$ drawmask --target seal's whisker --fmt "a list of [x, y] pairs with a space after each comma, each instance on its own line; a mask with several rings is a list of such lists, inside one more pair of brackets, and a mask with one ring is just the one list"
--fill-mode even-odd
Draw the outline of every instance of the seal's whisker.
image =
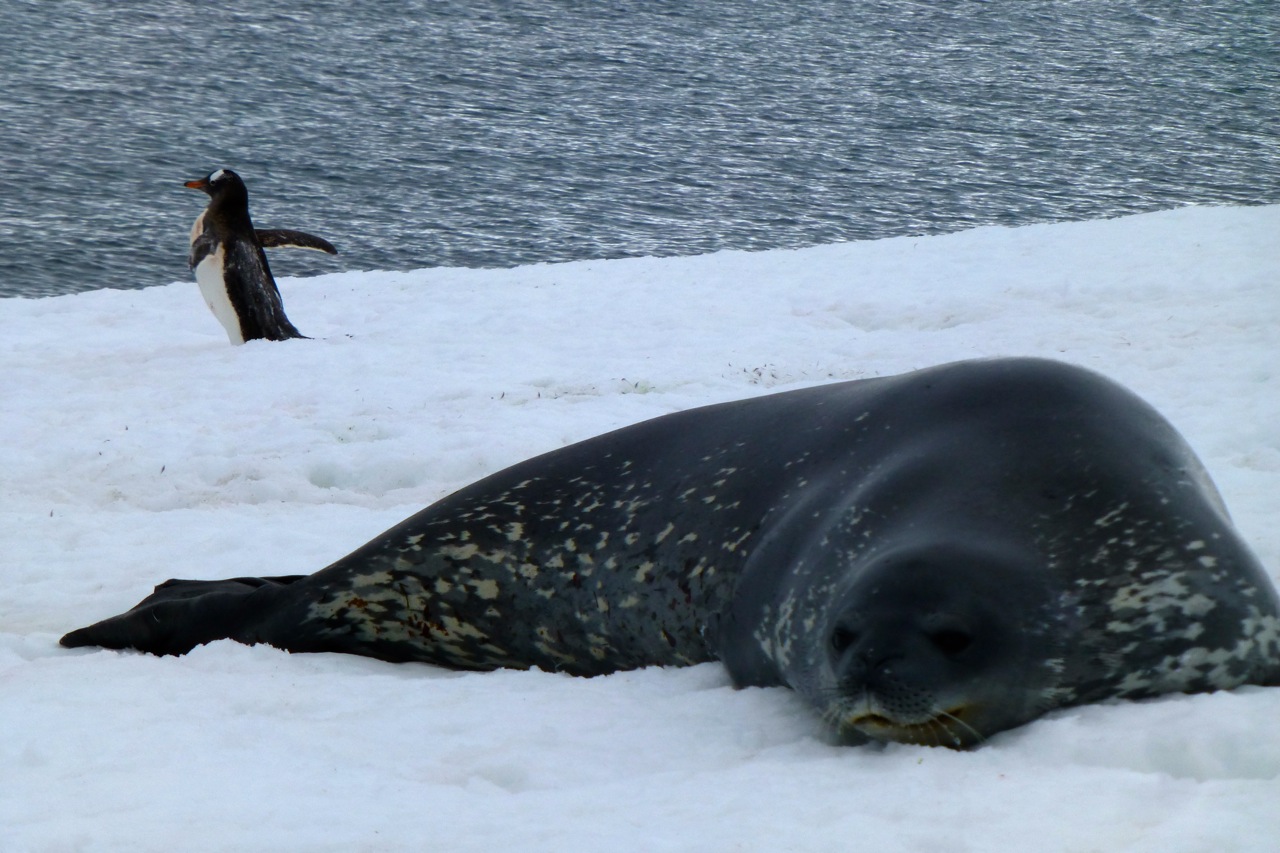
[[[971, 726], [958, 716], [941, 709], [937, 709], [935, 718], [941, 720], [946, 719], [954, 722], [971, 734], [973, 737], [972, 745], [976, 745], [984, 742], [986, 738], [976, 729]], [[957, 747], [961, 745], [961, 741], [957, 736], [956, 743]]]

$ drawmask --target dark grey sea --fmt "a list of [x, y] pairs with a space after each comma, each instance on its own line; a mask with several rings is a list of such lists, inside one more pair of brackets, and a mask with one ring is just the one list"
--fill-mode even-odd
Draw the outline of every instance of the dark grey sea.
[[270, 255], [277, 275], [435, 266], [508, 266], [535, 262], [784, 247], [1007, 224], [1096, 218], [1196, 204], [1280, 203], [1280, 2], [1261, 0], [405, 0], [290, 2], [135, 0], [0, 0], [0, 295], [39, 296], [107, 287], [136, 288], [186, 279], [187, 230], [206, 200], [180, 183], [226, 165], [246, 178], [257, 224], [311, 230], [340, 246], [339, 258], [286, 250]]

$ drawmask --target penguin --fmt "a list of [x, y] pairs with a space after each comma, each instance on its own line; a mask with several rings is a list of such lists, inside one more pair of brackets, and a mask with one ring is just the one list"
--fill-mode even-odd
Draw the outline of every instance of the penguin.
[[192, 228], [189, 261], [202, 295], [213, 314], [224, 327], [232, 344], [237, 345], [253, 339], [282, 340], [304, 337], [286, 317], [278, 288], [270, 271], [263, 248], [290, 246], [317, 250], [337, 255], [336, 248], [321, 238], [298, 231], [282, 229], [255, 229], [249, 216], [247, 188], [236, 172], [224, 168], [213, 172], [206, 177], [185, 182], [183, 186], [203, 191], [211, 197], [208, 206], [196, 219]]

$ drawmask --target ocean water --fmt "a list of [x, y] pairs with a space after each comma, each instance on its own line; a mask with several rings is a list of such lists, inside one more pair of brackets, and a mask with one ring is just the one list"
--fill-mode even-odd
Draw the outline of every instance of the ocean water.
[[270, 255], [276, 275], [434, 266], [503, 266], [560, 260], [785, 247], [1002, 224], [1094, 218], [1200, 203], [1280, 203], [1280, 4], [1269, 0], [1188, 3], [1184, 0], [597, 0], [442, 0], [291, 3], [62, 0], [56, 3], [0, 0], [0, 295], [46, 295], [106, 287], [141, 287], [186, 279], [187, 231], [206, 200], [180, 184], [222, 166], [235, 168], [248, 183], [257, 224], [310, 230], [339, 245], [340, 257], [279, 249]]

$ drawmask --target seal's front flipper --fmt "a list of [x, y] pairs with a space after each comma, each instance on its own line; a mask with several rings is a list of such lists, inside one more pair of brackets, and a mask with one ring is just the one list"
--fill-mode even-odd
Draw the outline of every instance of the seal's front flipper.
[[158, 655], [182, 655], [198, 645], [225, 638], [245, 640], [272, 592], [283, 588], [304, 576], [282, 576], [270, 578], [240, 578], [217, 581], [170, 580], [159, 585], [151, 595], [127, 612], [66, 634], [59, 643], [67, 648], [97, 646], [113, 649], [134, 649]]
[[290, 247], [312, 249], [325, 252], [329, 254], [338, 254], [337, 249], [327, 241], [316, 236], [299, 231], [287, 229], [254, 229], [261, 246], [265, 248]]

